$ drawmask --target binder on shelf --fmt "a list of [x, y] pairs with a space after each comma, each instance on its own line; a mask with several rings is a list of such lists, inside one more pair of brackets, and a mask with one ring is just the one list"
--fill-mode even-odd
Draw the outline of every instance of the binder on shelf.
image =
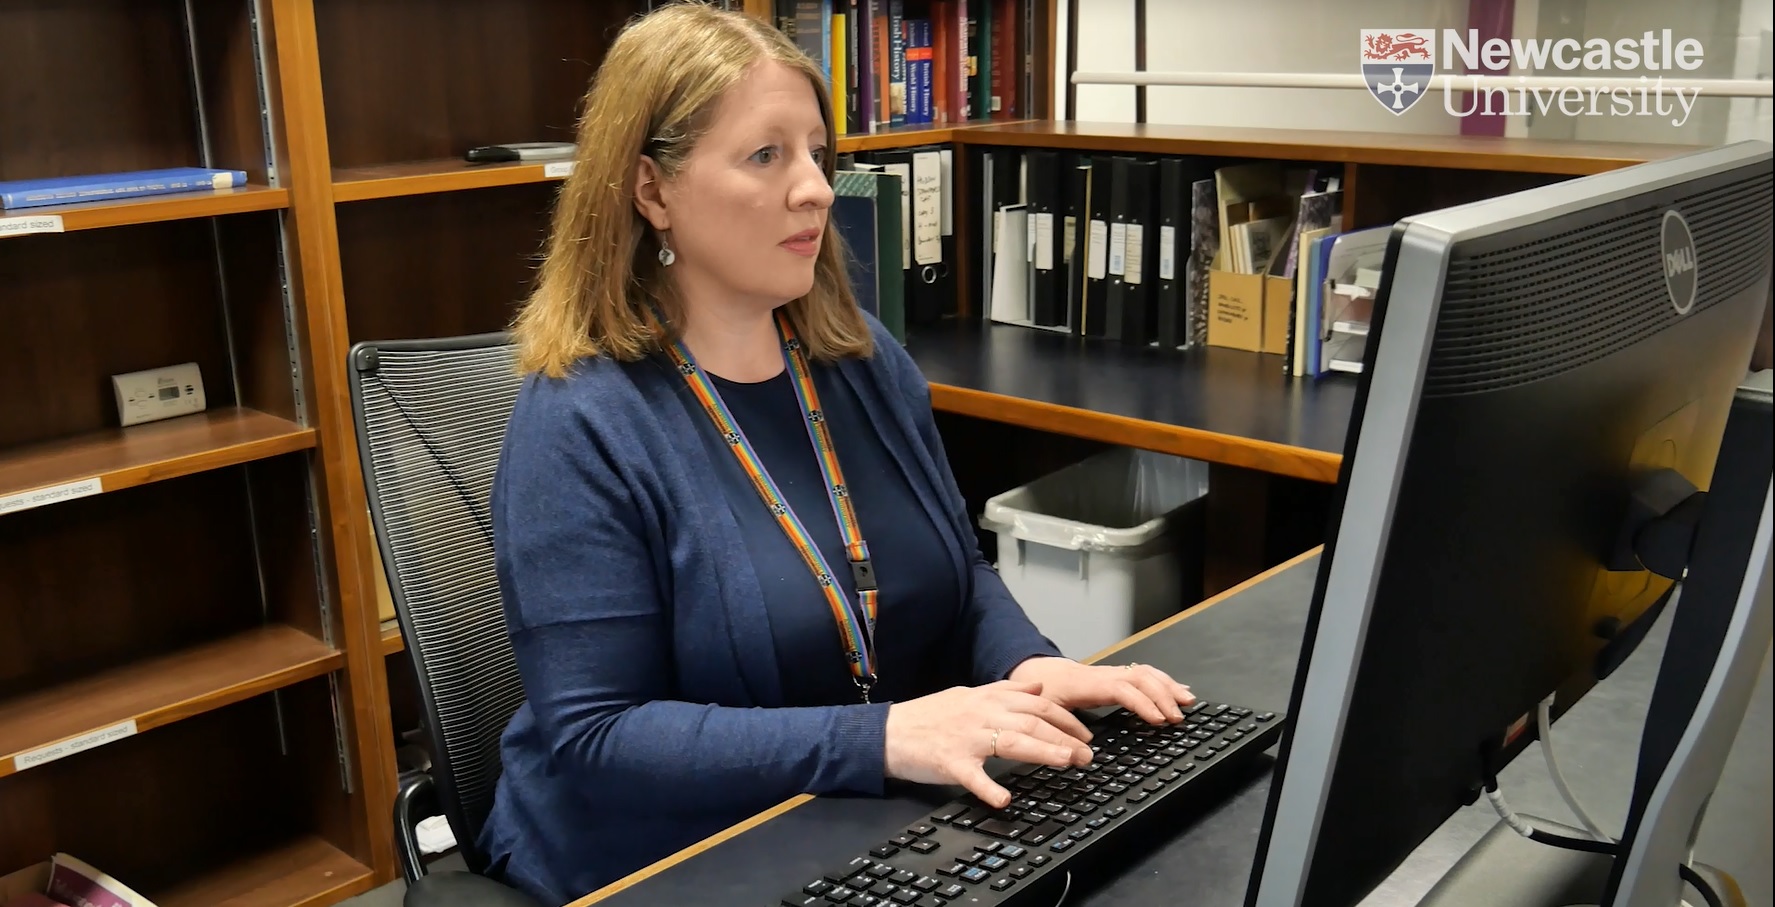
[[239, 170], [185, 167], [0, 182], [0, 208], [15, 209], [229, 189], [246, 186], [247, 174]]
[[1157, 260], [1155, 264], [1154, 297], [1156, 342], [1162, 347], [1177, 348], [1186, 347], [1185, 276], [1190, 234], [1186, 218], [1189, 202], [1189, 191], [1183, 159], [1169, 156], [1158, 163], [1158, 219]]
[[1112, 162], [1111, 217], [1109, 271], [1105, 337], [1144, 346], [1155, 338], [1150, 307], [1157, 234], [1155, 216], [1156, 162], [1129, 157], [1118, 157]]
[[1104, 336], [1106, 329], [1107, 290], [1109, 273], [1110, 225], [1113, 158], [1106, 156], [1092, 159], [1087, 180], [1085, 199], [1085, 224], [1080, 233], [1080, 248], [1075, 252], [1083, 265], [1079, 275], [1080, 297], [1078, 317], [1073, 320], [1074, 332], [1082, 336]]
[[1030, 319], [1034, 324], [1044, 326], [1063, 326], [1067, 325], [1064, 226], [1057, 223], [1061, 210], [1061, 154], [1051, 150], [1030, 150], [1025, 156], [1028, 172], [1028, 214], [1033, 273], [1031, 289], [1032, 298]]
[[861, 169], [836, 173], [834, 180], [835, 197], [832, 215], [844, 244], [847, 271], [860, 307], [877, 316], [895, 337], [905, 340], [905, 305], [904, 270], [900, 267], [902, 240], [901, 186], [899, 176], [882, 171]]

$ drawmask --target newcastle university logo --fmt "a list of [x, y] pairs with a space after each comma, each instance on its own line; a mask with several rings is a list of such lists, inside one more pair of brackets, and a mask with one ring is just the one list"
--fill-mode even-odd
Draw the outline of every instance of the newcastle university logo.
[[1401, 115], [1431, 92], [1431, 79], [1435, 72], [1435, 47], [1437, 31], [1433, 29], [1361, 29], [1361, 54], [1362, 72], [1370, 93], [1395, 115]]

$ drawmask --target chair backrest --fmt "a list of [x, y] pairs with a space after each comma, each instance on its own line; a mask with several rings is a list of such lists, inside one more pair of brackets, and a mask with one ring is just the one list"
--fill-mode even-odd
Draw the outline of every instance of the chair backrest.
[[361, 459], [375, 537], [423, 703], [439, 802], [471, 871], [483, 872], [487, 860], [475, 843], [491, 807], [500, 769], [499, 738], [524, 696], [509, 640], [496, 572], [489, 498], [505, 430], [521, 381], [507, 334], [487, 334], [452, 338], [358, 343], [350, 350], [348, 370]]

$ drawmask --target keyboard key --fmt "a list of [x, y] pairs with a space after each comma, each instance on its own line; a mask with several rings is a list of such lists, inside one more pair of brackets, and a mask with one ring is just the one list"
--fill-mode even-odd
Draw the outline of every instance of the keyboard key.
[[1038, 846], [1045, 843], [1064, 831], [1064, 827], [1056, 823], [1049, 822], [1034, 828], [1020, 839], [1024, 844]]
[[974, 850], [984, 854], [990, 854], [999, 852], [1004, 845], [998, 841], [991, 841], [989, 842], [979, 843], [974, 846]]
[[1013, 868], [1010, 873], [1012, 877], [1021, 879], [1033, 873], [1034, 870], [1028, 866], [1019, 866]]
[[902, 834], [890, 839], [889, 843], [899, 847], [909, 847], [914, 841], [914, 836], [907, 834]]
[[997, 851], [1000, 855], [1012, 860], [1020, 859], [1026, 854], [1026, 850], [1022, 847], [1014, 845], [1004, 845]]
[[991, 877], [989, 873], [985, 870], [977, 867], [971, 867], [964, 872], [958, 877], [967, 882], [976, 884], [985, 881]]
[[932, 840], [924, 839], [915, 842], [910, 849], [921, 854], [928, 854], [935, 851], [939, 848], [939, 844]]
[[1107, 824], [1110, 820], [1106, 817], [1098, 817], [1098, 818], [1091, 820], [1087, 823], [1087, 827], [1095, 829], [1096, 828], [1100, 828]]
[[919, 824], [908, 829], [909, 833], [918, 837], [924, 837], [933, 834], [936, 830], [935, 826], [928, 824]]
[[819, 879], [809, 883], [803, 887], [802, 892], [809, 895], [823, 895], [834, 887], [833, 883], [823, 879]]
[[786, 896], [780, 902], [781, 907], [821, 907], [829, 903], [821, 896], [798, 893]]
[[884, 844], [871, 849], [870, 854], [876, 857], [885, 859], [899, 853], [899, 848], [891, 844]]
[[974, 830], [995, 837], [1014, 840], [1027, 833], [1031, 828], [1030, 824], [1013, 822], [997, 818], [990, 818], [982, 821], [975, 826]]
[[927, 892], [938, 888], [942, 883], [931, 877], [925, 876], [912, 883], [912, 887]]
[[1051, 861], [1051, 857], [1044, 854], [1037, 854], [1029, 858], [1029, 864], [1034, 867], [1039, 868]]
[[924, 896], [914, 907], [948, 907], [949, 902], [933, 894], [929, 894]]
[[1062, 853], [1069, 849], [1074, 845], [1075, 841], [1070, 838], [1062, 838], [1051, 845], [1049, 849], [1056, 853]]
[[883, 899], [871, 894], [863, 893], [859, 893], [849, 901], [847, 907], [879, 907], [885, 903]]
[[848, 887], [840, 886], [828, 891], [825, 896], [828, 901], [835, 904], [842, 904], [847, 902], [857, 893]]
[[1121, 806], [1118, 806], [1105, 810], [1104, 817], [1112, 819], [1119, 817], [1127, 812], [1126, 807]]
[[827, 873], [824, 878], [836, 884], [841, 884], [852, 876], [865, 871], [876, 863], [873, 859], [866, 857], [857, 857], [844, 866]]
[[1272, 712], [1265, 712], [1256, 716], [1256, 720], [1259, 722], [1268, 722], [1275, 719], [1276, 715]]
[[1009, 877], [1000, 877], [992, 882], [990, 886], [994, 891], [1005, 891], [1015, 883], [1016, 879]]
[[918, 891], [908, 888], [902, 888], [891, 894], [891, 900], [903, 905], [908, 905], [916, 903], [921, 897]]
[[951, 883], [951, 884], [937, 891], [936, 894], [945, 898], [957, 898], [967, 893], [967, 889], [963, 886], [959, 884]]
[[977, 865], [981, 868], [991, 872], [995, 872], [1009, 865], [1009, 861], [998, 855], [990, 855], [981, 859]]
[[917, 874], [909, 870], [902, 869], [895, 872], [889, 877], [891, 882], [897, 885], [908, 885], [918, 878]]
[[940, 875], [950, 877], [958, 876], [971, 867], [960, 863], [955, 863], [940, 868], [935, 871]]

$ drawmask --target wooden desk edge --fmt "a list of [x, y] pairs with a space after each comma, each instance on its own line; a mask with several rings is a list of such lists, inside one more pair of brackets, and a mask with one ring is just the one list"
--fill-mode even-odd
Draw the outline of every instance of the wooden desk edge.
[[930, 383], [933, 408], [947, 412], [1002, 422], [1119, 445], [1144, 449], [1329, 484], [1337, 481], [1342, 458], [1340, 454], [1084, 409], [934, 382]]
[[[565, 907], [586, 907], [604, 900], [645, 880], [814, 799], [813, 795], [798, 795], [677, 852], [570, 903]], [[1096, 663], [1138, 642], [1167, 629], [1312, 558], [1321, 552], [1322, 545], [1302, 553], [1124, 639], [1114, 645], [1083, 660], [1087, 663]]]

